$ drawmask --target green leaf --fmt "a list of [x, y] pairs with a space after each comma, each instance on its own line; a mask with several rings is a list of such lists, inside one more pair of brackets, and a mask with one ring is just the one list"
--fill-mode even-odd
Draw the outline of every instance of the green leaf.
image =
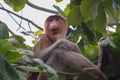
[[0, 80], [7, 80], [7, 78], [3, 75], [1, 71], [0, 72]]
[[13, 44], [17, 44], [19, 42], [14, 38], [7, 38], [9, 39], [5, 39], [7, 40]]
[[103, 34], [100, 32], [95, 31], [96, 36], [97, 40], [98, 42], [99, 40], [102, 36]]
[[[68, 30], [67, 39], [75, 43], [77, 42], [80, 36], [80, 27], [78, 26], [79, 27], [74, 27], [71, 29], [70, 27]], [[74, 30], [74, 28], [75, 28], [75, 29]]]
[[119, 23], [115, 26], [117, 27], [116, 30], [117, 31], [119, 31], [120, 29], [120, 23]]
[[95, 32], [88, 28], [90, 27], [85, 23], [82, 23], [82, 30], [85, 35], [86, 35], [89, 41], [89, 42], [94, 43], [96, 42], [97, 38]]
[[6, 3], [14, 9], [14, 11], [19, 11], [23, 9], [25, 5], [26, 1], [27, 0], [4, 0]]
[[108, 45], [108, 44], [114, 48], [116, 48], [117, 47], [113, 41], [108, 37], [106, 38], [101, 40], [99, 43], [100, 46], [104, 46]]
[[12, 50], [16, 50], [16, 48], [12, 45], [13, 44], [6, 40], [0, 40], [0, 52], [5, 55], [6, 53], [7, 55], [7, 52]]
[[56, 0], [56, 2], [62, 2], [64, 0]]
[[70, 5], [68, 4], [64, 10], [65, 15], [68, 15], [70, 11]]
[[80, 5], [80, 4], [82, 0], [70, 0], [70, 9], [74, 7], [75, 6]]
[[7, 79], [8, 80], [19, 80], [19, 76], [18, 75], [14, 69], [12, 67], [5, 59], [1, 54], [0, 57], [0, 71]]
[[59, 78], [55, 70], [49, 66], [45, 64], [44, 63], [41, 59], [34, 59], [34, 61], [38, 64], [38, 68], [41, 69], [41, 68], [46, 70], [48, 74], [49, 78], [49, 80], [59, 80]]
[[114, 9], [112, 5], [113, 0], [105, 0], [102, 2], [102, 6], [103, 5], [105, 10], [107, 14], [107, 17], [111, 19], [110, 20], [113, 22], [111, 23], [118, 23], [116, 16], [115, 12], [114, 14]]
[[114, 11], [116, 14], [119, 8], [118, 4], [118, 0], [113, 0], [113, 5]]
[[53, 5], [54, 8], [56, 8], [60, 15], [61, 14], [65, 19], [66, 17], [65, 13], [61, 10], [59, 6]]
[[113, 23], [118, 23], [117, 19], [116, 19], [113, 9], [114, 8], [108, 7], [107, 6], [106, 11], [107, 13], [109, 18], [110, 18]]
[[120, 0], [117, 0], [117, 3], [120, 7]]
[[71, 10], [67, 17], [68, 24], [71, 25], [76, 26], [80, 25], [83, 20], [84, 20], [82, 16], [81, 15], [80, 9], [78, 4], [77, 6], [74, 6]]
[[32, 55], [33, 55], [33, 51], [31, 50], [29, 50], [18, 48], [17, 51], [18, 52], [21, 54]]
[[120, 39], [120, 30], [117, 31], [117, 32], [113, 34], [113, 40], [117, 46], [119, 51], [120, 51], [119, 46], [120, 48], [120, 41], [119, 43]]
[[[97, 26], [97, 24], [96, 23], [99, 23], [100, 24], [99, 20], [96, 21], [95, 20], [87, 21], [86, 25], [87, 24], [87, 26], [93, 33], [95, 36], [96, 39], [95, 41], [99, 41], [99, 39], [102, 37], [102, 35], [104, 35], [105, 34], [106, 35], [106, 33], [104, 31], [102, 33], [100, 29], [101, 29], [100, 27], [101, 27], [101, 25], [100, 26]], [[104, 26], [102, 26], [102, 28], [104, 28]], [[95, 23], [95, 22], [97, 22]]]
[[24, 43], [25, 41], [25, 40], [22, 36], [18, 35], [15, 35], [11, 36], [11, 38], [15, 38], [19, 43]]
[[98, 8], [101, 0], [89, 0], [91, 1], [87, 0], [83, 0], [80, 6], [80, 9], [83, 16], [84, 16], [86, 20], [94, 20], [98, 14]]
[[43, 32], [43, 30], [38, 30], [34, 33], [37, 35], [44, 33]]
[[10, 63], [14, 63], [21, 59], [23, 55], [24, 54], [20, 54], [16, 51], [16, 47], [13, 46], [12, 43], [8, 42], [10, 41], [4, 40], [0, 40], [0, 53], [3, 54]]
[[25, 55], [24, 55], [22, 59], [24, 62], [32, 64], [33, 62], [33, 61], [29, 56]]
[[35, 51], [37, 55], [39, 55], [41, 50], [40, 48], [41, 44], [40, 46], [40, 42], [39, 40], [36, 44], [36, 46]]
[[5, 56], [10, 63], [14, 63], [18, 61], [24, 57], [24, 60], [27, 60], [30, 64], [31, 61], [30, 60], [28, 61], [28, 58], [25, 59], [24, 55], [33, 55], [33, 52], [30, 50], [20, 49], [16, 49], [18, 50], [14, 50], [8, 51], [6, 55]]
[[96, 45], [92, 45], [88, 43], [86, 39], [82, 37], [79, 43], [78, 44], [79, 48], [80, 46], [81, 54], [82, 54], [86, 57], [92, 61], [96, 61], [98, 56], [98, 52], [99, 54], [97, 43]]
[[9, 38], [8, 28], [6, 24], [0, 21], [0, 39], [5, 39]]
[[112, 41], [109, 37], [108, 41], [111, 47], [112, 46], [114, 48], [116, 48], [117, 47], [113, 41], [113, 39]]
[[31, 72], [42, 72], [38, 67], [26, 66], [17, 66], [17, 68], [16, 66], [17, 70], [24, 72], [30, 71]]
[[[6, 39], [11, 42], [16, 48], [21, 48], [26, 49], [28, 47], [24, 44], [25, 40], [22, 36], [16, 35], [11, 36], [9, 39]], [[10, 41], [13, 40], [15, 42]]]
[[19, 61], [21, 58], [22, 60], [23, 54], [19, 54], [19, 53], [15, 51], [16, 52], [12, 51], [9, 51], [5, 56], [8, 62], [11, 63], [15, 63]]
[[20, 76], [20, 80], [26, 80], [26, 76], [28, 76], [28, 73], [26, 72], [24, 72], [16, 70], [19, 76]]
[[100, 32], [101, 33], [106, 33], [106, 23], [107, 25], [106, 21], [106, 17], [104, 11], [105, 10], [101, 7], [99, 7], [98, 12], [99, 12], [95, 19], [94, 21], [93, 19], [93, 23], [95, 27], [96, 31]]
[[82, 53], [82, 54], [92, 61], [98, 60], [97, 59], [98, 55], [99, 51], [98, 52], [98, 47], [94, 45], [90, 45], [89, 43], [87, 50], [86, 48], [84, 53]]

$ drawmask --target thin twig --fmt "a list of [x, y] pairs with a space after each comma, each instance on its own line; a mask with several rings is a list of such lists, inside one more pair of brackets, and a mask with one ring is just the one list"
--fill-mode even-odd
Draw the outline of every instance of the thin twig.
[[12, 32], [8, 27], [8, 31], [13, 35], [15, 35], [14, 32]]
[[28, 25], [31, 32], [32, 30], [30, 26], [30, 23], [28, 21]]
[[[22, 24], [22, 18], [21, 18], [18, 29], [16, 30], [17, 32], [20, 28], [24, 28], [20, 25]], [[21, 12], [21, 17], [22, 15], [22, 10]], [[26, 29], [24, 29], [24, 30], [25, 30]]]
[[53, 10], [48, 9], [40, 7], [31, 3], [32, 2], [28, 2], [30, 1], [28, 0], [26, 2], [27, 5], [33, 8], [47, 12], [51, 13], [58, 14], [58, 12]]
[[[13, 17], [9, 12], [7, 12], [10, 17], [14, 20], [16, 24], [20, 26], [23, 30], [27, 30], [19, 24]], [[4, 8], [2, 4], [0, 2], [1, 7]]]
[[26, 18], [14, 13], [11, 11], [4, 8], [0, 7], [0, 9], [10, 13], [18, 17], [23, 19], [24, 20], [29, 22], [37, 28], [43, 30], [43, 29], [32, 21]]

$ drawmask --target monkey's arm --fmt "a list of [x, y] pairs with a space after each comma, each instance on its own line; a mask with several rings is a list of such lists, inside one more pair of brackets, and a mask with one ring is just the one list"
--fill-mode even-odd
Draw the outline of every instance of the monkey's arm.
[[62, 48], [67, 50], [74, 51], [78, 53], [80, 53], [80, 48], [79, 50], [78, 46], [71, 42], [65, 39], [60, 39], [58, 40], [52, 45], [43, 51], [41, 51], [41, 55], [39, 56], [45, 63], [51, 54], [52, 56], [52, 51], [57, 48]]

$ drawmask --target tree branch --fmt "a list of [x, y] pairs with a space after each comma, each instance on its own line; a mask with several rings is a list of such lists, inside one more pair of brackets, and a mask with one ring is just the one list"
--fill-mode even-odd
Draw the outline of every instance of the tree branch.
[[27, 21], [33, 25], [37, 28], [43, 30], [43, 29], [32, 21], [26, 18], [14, 13], [11, 11], [4, 8], [0, 7], [0, 9], [12, 14], [26, 21]]
[[13, 35], [15, 35], [14, 32], [12, 32], [8, 27], [8, 31]]
[[48, 9], [40, 7], [31, 3], [32, 2], [28, 2], [30, 1], [28, 0], [26, 2], [27, 5], [33, 8], [47, 12], [51, 13], [58, 14], [58, 12], [53, 10]]
[[[21, 26], [13, 17], [9, 12], [7, 12], [8, 14], [13, 20], [18, 26], [19, 24], [19, 28], [20, 27], [25, 30], [25, 28]], [[4, 8], [4, 7], [0, 2], [1, 7]], [[22, 20], [22, 19], [21, 18], [21, 20]]]

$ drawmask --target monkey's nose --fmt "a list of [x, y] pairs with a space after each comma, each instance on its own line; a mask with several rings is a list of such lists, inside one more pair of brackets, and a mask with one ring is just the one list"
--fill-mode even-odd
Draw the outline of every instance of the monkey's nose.
[[59, 34], [59, 28], [53, 28], [52, 30], [51, 28], [52, 35], [56, 35]]
[[53, 32], [56, 32], [60, 30], [58, 28], [54, 28], [50, 30]]

